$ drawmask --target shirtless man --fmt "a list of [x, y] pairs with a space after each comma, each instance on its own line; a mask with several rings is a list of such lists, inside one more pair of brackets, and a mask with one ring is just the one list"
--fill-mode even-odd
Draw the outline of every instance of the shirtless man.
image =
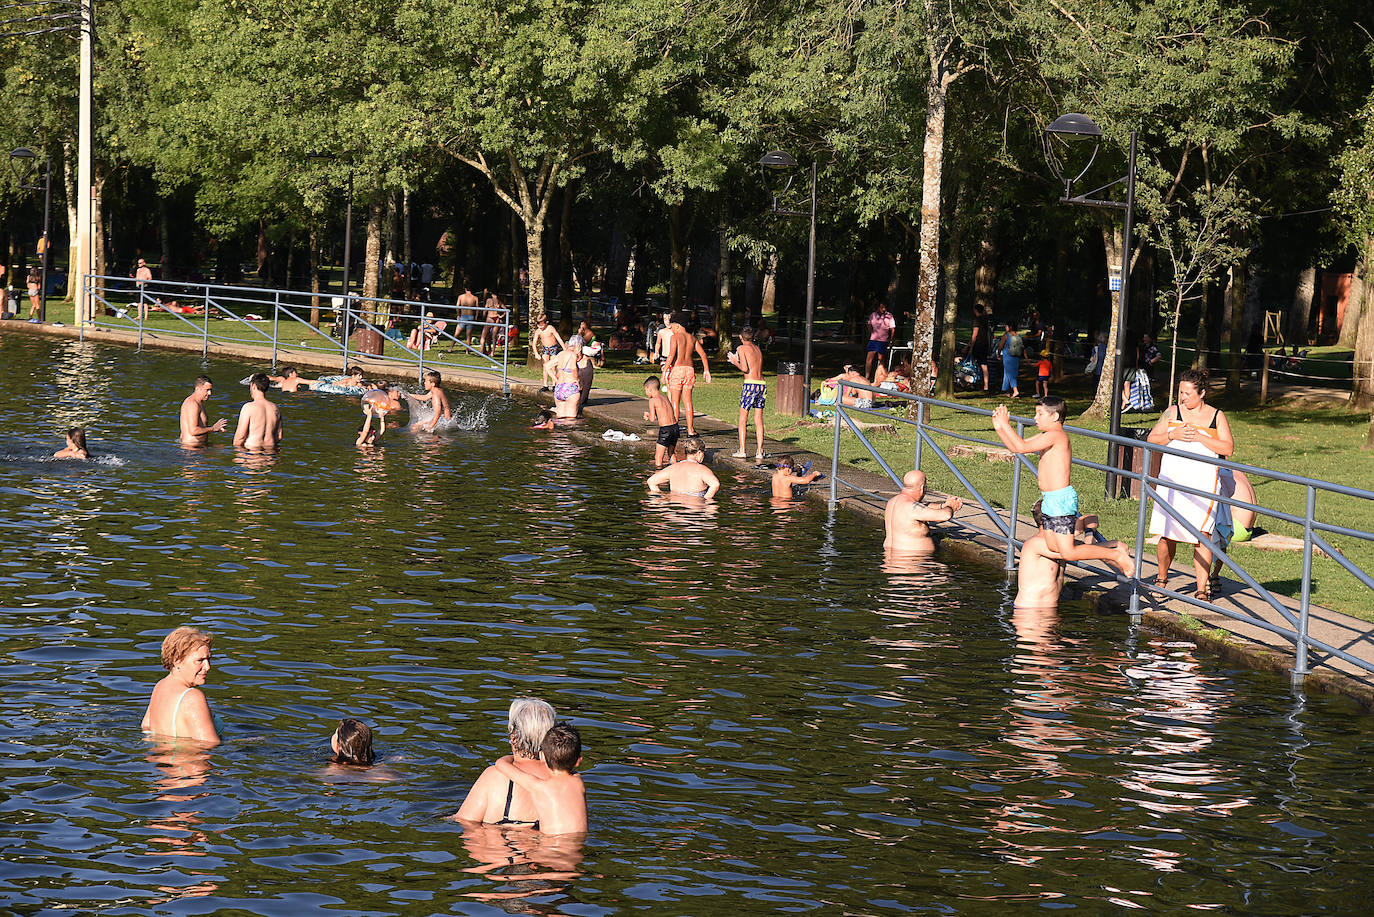
[[763, 375], [762, 353], [759, 347], [753, 343], [754, 330], [747, 326], [740, 331], [741, 342], [738, 348], [727, 356], [729, 362], [741, 370], [745, 377], [742, 387], [738, 420], [739, 449], [732, 457], [743, 459], [746, 455], [746, 432], [749, 413], [753, 412], [756, 437], [756, 461], [761, 463], [765, 456], [763, 444], [764, 436], [764, 426], [763, 413], [766, 395], [766, 381]]
[[214, 382], [207, 376], [202, 375], [197, 378], [192, 392], [182, 403], [180, 409], [180, 440], [183, 445], [192, 446], [202, 446], [207, 444], [209, 434], [223, 431], [228, 423], [225, 419], [221, 419], [210, 425], [203, 405], [212, 393]]
[[477, 296], [470, 291], [465, 284], [462, 294], [457, 297], [455, 305], [457, 311], [459, 336], [463, 336], [468, 346], [473, 344], [472, 330], [475, 326], [476, 314], [479, 303]]
[[711, 470], [702, 464], [705, 457], [705, 446], [699, 438], [692, 436], [683, 441], [685, 460], [667, 466], [649, 477], [646, 483], [650, 493], [662, 493], [661, 486], [666, 482], [669, 486], [668, 494], [688, 497], [711, 499], [719, 489], [720, 482]]
[[950, 521], [962, 506], [961, 498], [951, 496], [937, 506], [928, 506], [922, 503], [925, 494], [926, 474], [919, 470], [911, 470], [904, 475], [902, 490], [887, 502], [884, 514], [886, 535], [884, 545], [885, 551], [897, 553], [928, 553], [934, 550], [934, 543], [930, 536], [928, 522]]
[[315, 383], [299, 376], [298, 370], [293, 366], [286, 366], [281, 369], [281, 376], [269, 376], [269, 381], [278, 385], [282, 391], [293, 393], [298, 391], [302, 388], [313, 389]]
[[669, 327], [670, 335], [667, 356], [663, 370], [668, 399], [678, 420], [685, 423], [688, 436], [695, 436], [692, 388], [695, 384], [694, 353], [700, 356], [703, 369], [704, 382], [710, 385], [711, 377], [707, 355], [702, 345], [685, 327], [686, 313], [678, 313]]
[[[1052, 550], [1047, 544], [1043, 534], [1038, 533], [1025, 541], [1021, 549], [1017, 572], [1017, 583], [1018, 589], [1014, 604], [1017, 608], [1051, 608], [1057, 605], [1065, 580], [1066, 563], [1061, 555]], [[1097, 518], [1094, 514], [1078, 517], [1075, 534], [1089, 532], [1096, 536]], [[1032, 511], [1037, 527], [1042, 524], [1043, 518], [1038, 500]], [[1120, 546], [1125, 549], [1124, 543], [1111, 541], [1110, 546]]]
[[542, 384], [545, 390], [551, 388], [553, 384], [551, 380], [551, 362], [563, 349], [556, 329], [550, 326], [546, 315], [541, 314], [536, 321], [536, 329], [533, 339], [533, 344], [543, 365], [542, 372]]
[[235, 448], [245, 448], [251, 450], [272, 450], [278, 446], [281, 438], [281, 420], [279, 408], [265, 396], [271, 384], [266, 374], [259, 372], [251, 377], [249, 386], [251, 399], [241, 410], [233, 440]]

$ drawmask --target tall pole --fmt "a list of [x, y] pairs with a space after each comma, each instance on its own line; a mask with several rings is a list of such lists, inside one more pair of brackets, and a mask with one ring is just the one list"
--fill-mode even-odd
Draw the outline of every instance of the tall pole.
[[78, 157], [76, 250], [70, 254], [69, 276], [75, 284], [76, 298], [75, 320], [80, 328], [90, 319], [90, 301], [87, 279], [94, 261], [92, 241], [93, 147], [93, 56], [94, 0], [82, 0], [80, 34]]
[[[1131, 131], [1130, 140], [1123, 239], [1123, 257], [1120, 294], [1115, 341], [1115, 356], [1109, 420], [1109, 433], [1116, 437], [1121, 435], [1121, 397], [1123, 382], [1123, 352], [1129, 306], [1133, 212], [1137, 156], [1136, 131]], [[1116, 499], [1118, 484], [1117, 475], [1109, 473], [1106, 477], [1106, 499]], [[1119, 445], [1112, 441], [1108, 448], [1108, 467], [1118, 468]]]
[[40, 295], [39, 322], [46, 322], [46, 305], [48, 290], [48, 267], [50, 244], [50, 212], [51, 190], [51, 157], [45, 157], [45, 191], [43, 228], [41, 241], [40, 264]]
[[353, 196], [353, 174], [350, 169], [348, 183], [346, 209], [346, 221], [344, 247], [343, 286], [343, 292], [346, 298], [350, 291], [351, 241], [351, 235]]
[[804, 352], [804, 411], [810, 402], [811, 393], [812, 347], [814, 315], [814, 299], [816, 244], [817, 189], [818, 161], [813, 160], [811, 183], [811, 201], [809, 243], [809, 259]]

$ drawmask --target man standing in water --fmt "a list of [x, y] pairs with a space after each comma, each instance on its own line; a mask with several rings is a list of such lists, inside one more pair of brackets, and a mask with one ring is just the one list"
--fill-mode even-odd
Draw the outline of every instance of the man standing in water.
[[709, 499], [713, 497], [720, 487], [720, 482], [713, 472], [703, 464], [705, 457], [705, 446], [698, 437], [690, 437], [683, 442], [685, 460], [661, 469], [647, 479], [646, 486], [651, 493], [662, 493], [661, 486], [666, 483], [671, 495]]
[[667, 357], [663, 369], [663, 376], [667, 389], [668, 400], [679, 422], [684, 422], [689, 436], [696, 436], [692, 392], [695, 382], [694, 353], [701, 357], [705, 384], [710, 384], [711, 377], [707, 355], [701, 343], [685, 328], [686, 314], [680, 312], [673, 316], [668, 344]]
[[729, 361], [744, 373], [738, 421], [739, 450], [732, 456], [736, 458], [746, 458], [746, 435], [749, 412], [753, 412], [757, 446], [756, 461], [762, 463], [764, 456], [764, 422], [763, 415], [766, 393], [766, 381], [763, 375], [761, 349], [753, 343], [755, 333], [751, 327], [745, 326], [740, 333], [741, 342], [738, 349], [728, 355]]
[[925, 494], [926, 474], [919, 470], [910, 470], [904, 476], [902, 490], [889, 500], [885, 508], [885, 551], [899, 553], [931, 553], [934, 549], [934, 543], [930, 536], [928, 523], [951, 520], [963, 504], [959, 497], [950, 497], [938, 506], [927, 506], [922, 502]]
[[281, 438], [281, 421], [279, 408], [265, 396], [271, 384], [269, 378], [265, 373], [258, 372], [251, 376], [249, 386], [251, 399], [241, 410], [233, 440], [235, 448], [245, 448], [251, 450], [273, 450], [278, 446]]
[[192, 393], [182, 402], [180, 410], [180, 440], [183, 445], [192, 446], [202, 446], [207, 444], [209, 434], [224, 431], [228, 422], [224, 419], [220, 419], [210, 426], [204, 407], [205, 401], [210, 397], [213, 387], [212, 381], [208, 376], [202, 375], [197, 378]]

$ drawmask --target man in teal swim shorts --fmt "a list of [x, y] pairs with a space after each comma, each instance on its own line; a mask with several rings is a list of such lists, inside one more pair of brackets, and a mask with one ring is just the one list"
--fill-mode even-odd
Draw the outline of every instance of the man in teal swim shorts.
[[1034, 417], [1039, 433], [1029, 439], [1021, 438], [1010, 422], [1009, 410], [1003, 404], [992, 413], [994, 430], [1007, 448], [1017, 454], [1040, 453], [1037, 475], [1041, 492], [1044, 540], [1049, 549], [1068, 561], [1106, 560], [1128, 577], [1133, 574], [1132, 558], [1124, 544], [1118, 542], [1110, 546], [1077, 544], [1073, 536], [1079, 508], [1077, 493], [1069, 482], [1072, 459], [1071, 444], [1062, 424], [1067, 409], [1062, 398], [1048, 396], [1038, 400]]

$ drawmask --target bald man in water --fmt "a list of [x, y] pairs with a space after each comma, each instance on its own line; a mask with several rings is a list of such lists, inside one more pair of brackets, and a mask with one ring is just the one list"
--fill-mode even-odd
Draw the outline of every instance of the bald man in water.
[[948, 497], [939, 505], [926, 506], [922, 501], [925, 495], [926, 474], [919, 470], [912, 470], [905, 474], [901, 491], [887, 502], [884, 515], [886, 535], [884, 545], [885, 551], [901, 553], [928, 553], [934, 550], [934, 543], [930, 537], [928, 522], [950, 521], [963, 504], [959, 497]]

